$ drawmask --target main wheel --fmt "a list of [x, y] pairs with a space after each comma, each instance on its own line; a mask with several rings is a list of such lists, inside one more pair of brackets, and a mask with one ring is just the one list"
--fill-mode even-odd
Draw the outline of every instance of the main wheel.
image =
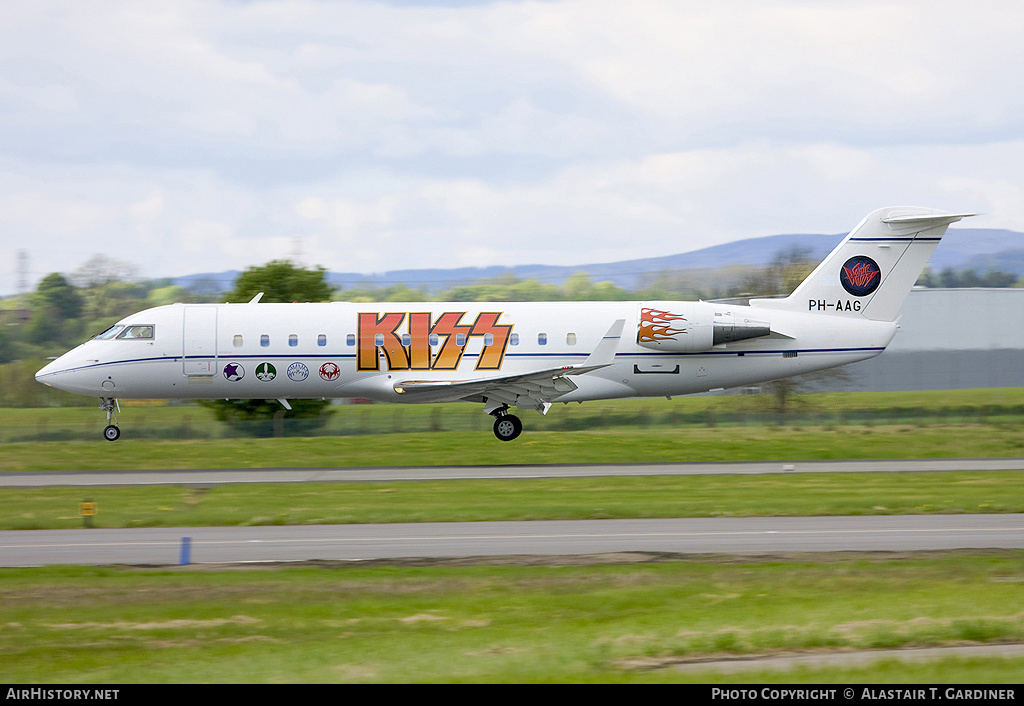
[[113, 425], [108, 425], [103, 432], [104, 438], [109, 441], [115, 441], [119, 439], [120, 435], [120, 431], [118, 427]]
[[521, 422], [517, 416], [507, 414], [502, 416], [498, 416], [495, 421], [493, 427], [494, 434], [499, 440], [506, 441], [510, 441], [515, 439], [521, 434], [523, 427]]

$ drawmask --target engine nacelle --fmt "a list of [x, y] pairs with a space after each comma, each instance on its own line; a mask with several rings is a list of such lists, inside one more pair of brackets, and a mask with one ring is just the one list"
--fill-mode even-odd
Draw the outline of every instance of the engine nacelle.
[[700, 302], [645, 302], [640, 305], [636, 342], [645, 348], [669, 352], [697, 352], [710, 350], [715, 346], [769, 335], [771, 331], [769, 322], [737, 315], [731, 307]]

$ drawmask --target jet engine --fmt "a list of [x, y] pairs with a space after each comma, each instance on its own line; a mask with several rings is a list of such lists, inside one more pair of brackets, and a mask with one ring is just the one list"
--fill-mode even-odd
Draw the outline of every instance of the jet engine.
[[698, 303], [679, 302], [645, 303], [640, 305], [637, 334], [637, 344], [648, 349], [670, 352], [697, 352], [710, 350], [714, 346], [767, 336], [771, 333], [769, 322], [738, 315], [729, 309], [702, 302]]

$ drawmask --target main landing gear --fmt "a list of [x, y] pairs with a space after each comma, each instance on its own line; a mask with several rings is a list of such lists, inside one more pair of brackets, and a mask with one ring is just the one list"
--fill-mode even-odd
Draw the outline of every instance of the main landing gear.
[[518, 417], [508, 413], [508, 406], [506, 405], [491, 413], [496, 418], [493, 427], [493, 432], [498, 439], [504, 441], [511, 441], [515, 439], [522, 433], [523, 427], [522, 423]]
[[102, 398], [99, 409], [106, 412], [108, 424], [103, 431], [104, 438], [109, 441], [115, 441], [119, 439], [121, 433], [118, 427], [115, 412], [121, 412], [116, 398]]

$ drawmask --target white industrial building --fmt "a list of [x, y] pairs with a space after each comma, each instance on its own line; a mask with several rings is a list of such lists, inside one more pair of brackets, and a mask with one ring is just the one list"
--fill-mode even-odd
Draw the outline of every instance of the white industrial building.
[[903, 306], [899, 332], [886, 350], [875, 358], [846, 366], [842, 390], [889, 391], [1007, 387], [1024, 387], [1024, 289], [922, 289], [912, 290]]

